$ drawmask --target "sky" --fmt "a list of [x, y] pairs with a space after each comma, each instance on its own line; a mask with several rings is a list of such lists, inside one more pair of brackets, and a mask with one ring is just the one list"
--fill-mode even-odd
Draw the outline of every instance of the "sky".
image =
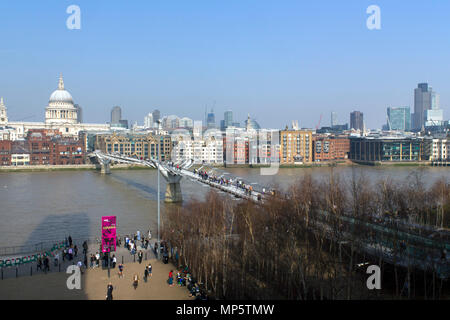
[[[110, 120], [110, 111], [115, 104], [121, 106], [123, 118], [143, 124], [144, 116], [156, 108], [164, 115], [174, 114], [203, 121], [206, 108], [214, 108], [217, 124], [222, 119], [224, 111], [233, 109], [235, 121], [243, 123], [248, 113], [265, 128], [282, 128], [297, 119], [301, 127], [315, 128], [322, 116], [320, 126], [330, 125], [330, 112], [337, 111], [339, 123], [348, 123], [350, 111], [362, 110], [367, 128], [379, 128], [386, 123], [386, 108], [390, 106], [414, 106], [414, 88], [421, 82], [428, 82], [439, 95], [445, 118], [450, 118], [450, 0], [390, 0], [300, 1], [232, 0], [178, 1], [48, 0], [44, 1], [2, 0], [0, 4], [0, 96], [4, 97], [10, 121], [43, 121], [50, 94], [57, 88], [59, 74], [63, 72], [66, 88], [83, 110], [83, 122], [104, 123]], [[369, 16], [365, 11], [369, 5], [378, 5], [381, 10], [381, 30], [369, 30], [365, 24]], [[71, 5], [79, 5], [81, 12], [81, 30], [67, 29], [66, 22], [70, 15], [65, 10]]]

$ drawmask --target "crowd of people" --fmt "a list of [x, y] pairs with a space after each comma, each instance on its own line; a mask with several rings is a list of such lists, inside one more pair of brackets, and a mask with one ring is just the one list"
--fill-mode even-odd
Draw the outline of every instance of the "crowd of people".
[[[76, 264], [80, 269], [82, 274], [84, 269], [92, 269], [99, 268], [101, 264], [105, 267], [109, 266], [114, 269], [118, 266], [118, 279], [124, 278], [124, 267], [123, 263], [118, 263], [115, 254], [102, 253], [101, 250], [89, 254], [89, 249], [88, 242], [84, 241], [82, 245], [83, 251], [84, 261], [79, 260]], [[181, 267], [175, 272], [171, 269], [167, 282], [169, 286], [174, 286], [187, 287], [190, 297], [196, 297], [196, 299], [206, 299], [199, 285], [192, 276], [187, 266]], [[144, 260], [143, 250], [152, 247], [150, 244], [151, 235], [150, 231], [143, 237], [139, 231], [131, 236], [126, 235], [123, 239], [124, 247], [128, 249], [131, 254], [137, 254], [137, 263], [142, 264]], [[78, 257], [78, 248], [73, 242], [72, 237], [70, 236], [65, 239], [63, 248], [54, 255], [55, 267], [60, 263], [59, 258], [60, 252], [63, 261], [71, 261]], [[176, 266], [178, 266], [179, 258], [178, 250], [173, 248], [165, 241], [161, 241], [159, 248], [159, 253], [163, 263], [167, 264], [169, 261], [169, 252]], [[48, 256], [41, 256], [37, 262], [37, 269], [43, 271], [50, 271], [50, 261]], [[149, 263], [143, 268], [143, 279], [146, 284], [153, 275], [153, 266]], [[136, 273], [131, 277], [132, 285], [136, 291], [140, 281], [140, 275]], [[106, 300], [113, 300], [112, 292], [114, 288], [111, 282], [107, 284]], [[156, 241], [153, 248], [155, 255], [157, 255], [158, 249], [158, 245]], [[121, 245], [122, 241], [118, 236], [117, 245]], [[138, 250], [138, 244], [140, 244], [140, 248]]]
[[[243, 191], [244, 191], [245, 195], [250, 196], [253, 194], [254, 190], [252, 185], [248, 184], [241, 180], [237, 179], [233, 180], [233, 178], [227, 179], [222, 176], [218, 177], [215, 175], [210, 175], [207, 171], [203, 170], [194, 169], [193, 172], [204, 180], [222, 185], [223, 186], [233, 186]], [[261, 200], [261, 195], [267, 193], [264, 187], [261, 192], [258, 193], [258, 200]], [[268, 192], [273, 195], [273, 191]]]
[[[67, 260], [67, 261], [71, 261], [78, 256], [78, 247], [74, 244], [71, 236], [66, 237], [63, 243], [63, 247], [61, 251], [61, 257], [63, 262]], [[37, 265], [36, 269], [45, 272], [50, 271], [50, 259], [48, 255], [39, 255], [37, 259]], [[52, 252], [53, 258], [54, 267], [58, 267], [61, 262], [60, 259], [60, 254], [59, 250], [53, 253]]]
[[[151, 232], [152, 231], [148, 230], [147, 235], [142, 235], [140, 231], [137, 231], [136, 234], [130, 235], [132, 236], [126, 235], [124, 238], [124, 245], [130, 252], [133, 255], [137, 253], [139, 243], [140, 243], [140, 247], [145, 250], [149, 248], [151, 238], [152, 238]], [[120, 240], [118, 243], [119, 247], [121, 245]], [[120, 237], [117, 238], [120, 239]]]

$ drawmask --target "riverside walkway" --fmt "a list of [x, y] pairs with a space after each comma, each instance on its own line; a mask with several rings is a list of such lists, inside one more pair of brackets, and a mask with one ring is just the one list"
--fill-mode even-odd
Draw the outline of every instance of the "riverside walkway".
[[[138, 251], [143, 250], [143, 260], [141, 265], [138, 261], [137, 255], [132, 255], [125, 247], [116, 247], [115, 255], [117, 259], [117, 267], [109, 269], [101, 266], [94, 268], [82, 269], [81, 282], [81, 289], [68, 290], [66, 282], [71, 275], [65, 272], [69, 266], [75, 264], [79, 261], [83, 262], [85, 256], [80, 252], [72, 261], [64, 260], [56, 267], [51, 257], [50, 262], [50, 272], [37, 271], [37, 264], [33, 262], [17, 266], [2, 268], [2, 277], [0, 281], [0, 300], [28, 299], [48, 300], [104, 300], [106, 296], [106, 289], [109, 282], [114, 286], [113, 295], [114, 300], [191, 300], [187, 288], [175, 286], [171, 287], [167, 284], [168, 275], [171, 270], [176, 270], [172, 264], [165, 264], [156, 258], [150, 247], [146, 250], [138, 245]], [[99, 250], [98, 242], [94, 240], [89, 245], [87, 257], [89, 262], [90, 254], [95, 254]], [[152, 277], [149, 277], [147, 282], [144, 281], [144, 271], [149, 262], [152, 266]], [[132, 285], [132, 278], [134, 274], [138, 274], [140, 281], [136, 291]], [[118, 277], [118, 265], [123, 262], [124, 267], [123, 278]], [[77, 246], [81, 247], [80, 241], [76, 241]]]
[[[113, 295], [113, 300], [192, 300], [186, 287], [169, 287], [166, 281], [169, 273], [174, 267], [170, 264], [164, 264], [159, 260], [152, 258], [139, 264], [138, 262], [124, 263], [124, 278], [119, 278], [117, 273], [118, 271], [117, 267], [110, 270], [110, 277], [108, 277], [108, 270], [100, 268], [88, 269], [85, 273], [81, 275], [81, 289], [68, 290], [66, 283], [70, 275], [63, 272], [40, 273], [36, 275], [0, 280], [0, 300], [34, 299], [43, 300], [105, 300], [106, 296], [106, 289], [109, 282], [114, 286]], [[146, 283], [143, 276], [145, 265], [151, 262], [153, 274]], [[140, 281], [136, 290], [132, 285], [132, 277], [135, 273], [139, 275]]]

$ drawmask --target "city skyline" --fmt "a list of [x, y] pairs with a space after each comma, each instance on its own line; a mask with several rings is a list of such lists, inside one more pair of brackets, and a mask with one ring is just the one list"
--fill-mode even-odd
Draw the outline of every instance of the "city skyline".
[[[324, 0], [317, 4], [302, 4], [288, 1], [283, 5], [267, 2], [190, 5], [179, 3], [171, 5], [140, 2], [125, 4], [110, 3], [107, 7], [85, 1], [79, 1], [83, 20], [81, 30], [67, 30], [66, 25], [68, 2], [50, 1], [44, 4], [30, 3], [26, 7], [13, 3], [0, 3], [1, 36], [0, 57], [3, 62], [0, 93], [5, 99], [10, 120], [42, 121], [41, 109], [48, 101], [48, 93], [54, 90], [55, 77], [62, 72], [86, 122], [107, 122], [110, 109], [116, 105], [121, 106], [127, 119], [142, 122], [145, 115], [157, 107], [164, 114], [178, 114], [201, 120], [206, 106], [220, 116], [227, 110], [233, 110], [235, 118], [244, 121], [248, 112], [265, 128], [282, 128], [293, 119], [299, 119], [300, 127], [315, 128], [322, 114], [326, 117], [336, 111], [340, 123], [346, 123], [351, 111], [359, 110], [365, 114], [366, 128], [380, 128], [385, 122], [385, 109], [390, 106], [414, 106], [414, 89], [418, 83], [428, 82], [440, 95], [445, 118], [449, 115], [450, 89], [446, 75], [450, 70], [447, 60], [449, 46], [441, 40], [446, 34], [440, 23], [449, 17], [450, 4], [436, 4], [378, 1], [382, 16], [382, 30], [367, 30], [366, 25], [368, 1], [339, 4]], [[429, 45], [416, 48], [417, 37], [426, 37]], [[420, 63], [425, 56], [428, 63]], [[405, 5], [409, 11], [404, 13]]]

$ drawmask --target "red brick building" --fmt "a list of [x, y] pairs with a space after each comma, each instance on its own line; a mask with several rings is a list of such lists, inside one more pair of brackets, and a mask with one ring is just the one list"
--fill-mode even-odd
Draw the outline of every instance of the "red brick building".
[[84, 145], [83, 141], [79, 140], [69, 139], [60, 139], [55, 142], [54, 148], [53, 159], [53, 164], [57, 165], [80, 164], [84, 164]]
[[0, 165], [3, 166], [9, 166], [11, 163], [11, 156], [12, 142], [9, 140], [0, 140]]
[[58, 130], [29, 130], [26, 139], [28, 143], [30, 154], [30, 165], [55, 165], [78, 164], [84, 164], [84, 142], [81, 140], [77, 140], [69, 138], [62, 138]]
[[336, 161], [348, 159], [348, 154], [350, 150], [350, 141], [347, 136], [325, 136], [319, 135], [313, 137], [313, 161], [317, 162], [330, 161]]
[[54, 151], [54, 145], [51, 139], [58, 131], [54, 132], [48, 132], [48, 130], [29, 130], [27, 135], [26, 140], [28, 144], [28, 148], [30, 153], [30, 165], [48, 165], [52, 164], [52, 155]]

